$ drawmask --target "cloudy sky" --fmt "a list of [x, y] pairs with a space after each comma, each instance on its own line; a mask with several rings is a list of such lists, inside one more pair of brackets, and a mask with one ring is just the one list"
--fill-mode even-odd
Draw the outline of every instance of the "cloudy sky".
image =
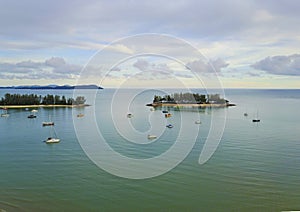
[[[196, 87], [195, 78], [190, 72], [193, 68], [201, 77], [210, 72], [215, 72], [224, 87], [245, 88], [300, 88], [300, 1], [296, 0], [251, 0], [238, 1], [234, 0], [226, 0], [220, 1], [212, 0], [170, 1], [108, 1], [94, 0], [88, 1], [78, 0], [68, 1], [2, 0], [0, 11], [0, 85], [49, 84], [75, 84], [81, 77], [85, 67], [89, 67], [89, 78], [85, 78], [84, 83], [96, 83], [106, 87], [115, 87], [119, 82], [130, 81], [135, 86], [144, 85], [143, 81], [161, 83], [172, 85], [170, 77]], [[182, 42], [169, 42], [166, 38], [156, 40], [145, 36], [141, 39], [126, 41], [130, 37], [147, 33], [154, 33], [158, 35], [170, 36], [169, 41], [177, 40]], [[189, 49], [184, 45], [189, 45], [197, 49], [207, 60], [207, 64], [203, 62], [203, 58], [190, 57]], [[174, 59], [174, 55], [185, 55], [184, 60], [178, 57]], [[162, 45], [164, 50], [163, 57], [154, 53], [162, 53]], [[105, 56], [98, 55], [104, 48]], [[97, 56], [102, 59], [93, 60]], [[114, 61], [114, 66], [109, 65]], [[151, 54], [147, 56], [139, 54]], [[115, 61], [116, 57], [121, 61]]]

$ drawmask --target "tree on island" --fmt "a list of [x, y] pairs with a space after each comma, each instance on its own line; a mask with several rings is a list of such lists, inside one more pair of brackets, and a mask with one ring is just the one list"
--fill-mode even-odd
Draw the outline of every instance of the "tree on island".
[[76, 105], [84, 104], [86, 101], [84, 97], [82, 96], [77, 96], [74, 102], [72, 103]]
[[220, 97], [220, 94], [209, 94], [208, 97], [208, 101], [209, 103], [224, 104], [227, 102], [228, 102], [228, 101]]

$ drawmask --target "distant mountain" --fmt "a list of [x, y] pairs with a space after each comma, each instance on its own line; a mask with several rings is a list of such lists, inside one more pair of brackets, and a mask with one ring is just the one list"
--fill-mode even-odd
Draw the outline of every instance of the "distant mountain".
[[35, 89], [33, 90], [40, 89], [46, 90], [53, 89], [103, 89], [103, 88], [96, 85], [75, 85], [77, 86], [65, 85], [61, 86], [57, 85], [48, 85], [44, 86], [36, 85], [26, 85], [22, 86], [12, 86], [0, 87], [0, 89]]

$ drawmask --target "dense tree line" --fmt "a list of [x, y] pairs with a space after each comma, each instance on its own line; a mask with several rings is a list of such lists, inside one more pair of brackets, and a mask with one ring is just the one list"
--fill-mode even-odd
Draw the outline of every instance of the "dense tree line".
[[84, 104], [86, 100], [83, 96], [77, 96], [75, 100], [72, 98], [65, 99], [67, 98], [64, 96], [61, 97], [57, 95], [47, 95], [42, 97], [41, 95], [31, 94], [10, 94], [8, 93], [3, 96], [0, 101], [0, 105], [51, 105], [75, 105]]
[[173, 93], [175, 94], [161, 96], [157, 95], [154, 96], [153, 103], [165, 102], [166, 103], [172, 103], [185, 104], [183, 103], [190, 104], [197, 104], [210, 103], [223, 104], [227, 102], [229, 102], [228, 101], [222, 98], [221, 98], [219, 94], [210, 94], [206, 95], [195, 93]]

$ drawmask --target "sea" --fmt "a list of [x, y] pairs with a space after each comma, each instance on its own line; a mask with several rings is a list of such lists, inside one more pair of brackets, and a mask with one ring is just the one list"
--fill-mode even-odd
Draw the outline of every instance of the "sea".
[[[181, 91], [177, 89], [104, 89], [102, 90], [83, 90], [76, 93], [84, 96], [90, 106], [82, 108], [37, 108], [36, 119], [27, 118], [33, 108], [8, 109], [9, 117], [0, 117], [0, 211], [189, 211], [290, 211], [300, 210], [300, 90], [278, 89], [224, 89], [225, 98], [237, 106], [225, 108], [152, 108], [145, 105], [152, 102], [154, 95], [162, 95]], [[74, 94], [74, 90], [19, 90], [1, 89], [0, 98], [6, 93], [31, 93], [41, 95], [54, 94], [71, 98]], [[47, 144], [43, 142], [55, 131], [61, 142], [56, 144]], [[42, 127], [42, 121], [55, 121], [54, 127]], [[166, 119], [162, 110], [167, 110], [172, 116]], [[199, 162], [200, 155], [207, 153], [204, 161]], [[194, 89], [193, 92], [205, 93], [207, 91]], [[261, 119], [257, 124], [251, 121], [255, 118]], [[156, 135], [156, 138], [148, 139], [148, 135]], [[167, 128], [166, 124], [172, 124], [174, 128]], [[81, 113], [84, 117], [77, 117]], [[196, 125], [195, 121], [202, 121]], [[132, 116], [126, 117], [129, 112]]]

